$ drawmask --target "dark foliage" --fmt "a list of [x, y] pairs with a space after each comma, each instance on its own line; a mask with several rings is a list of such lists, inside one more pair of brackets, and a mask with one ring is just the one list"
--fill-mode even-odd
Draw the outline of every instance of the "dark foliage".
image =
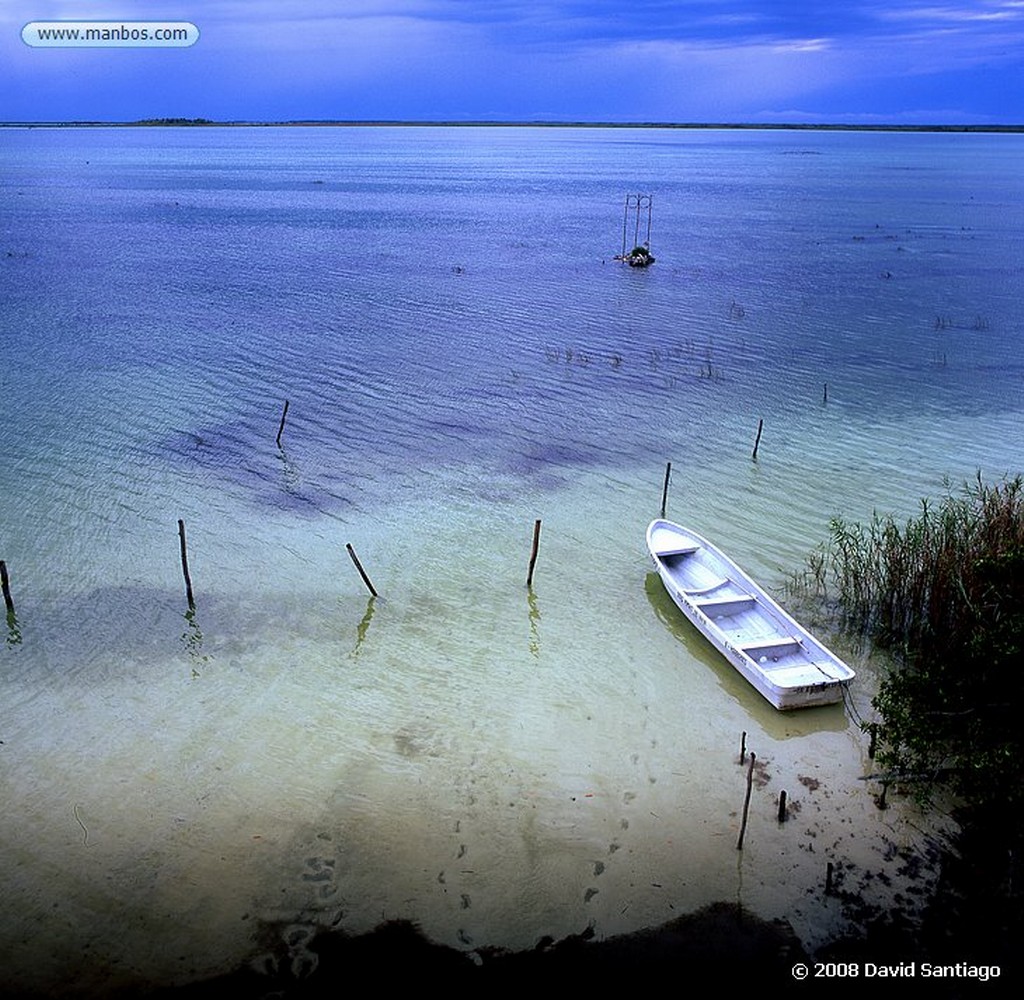
[[864, 632], [895, 654], [897, 665], [881, 683], [874, 704], [882, 719], [877, 725], [880, 765], [894, 775], [913, 780], [922, 791], [941, 783], [974, 806], [1010, 815], [1022, 809], [1024, 793], [1012, 776], [1022, 750], [1022, 731], [1016, 718], [1024, 693], [1024, 482], [1020, 477], [988, 486], [979, 478], [958, 494], [948, 493], [936, 507], [924, 500], [920, 515], [899, 526], [893, 518], [876, 516], [868, 526], [832, 520], [830, 544], [812, 560], [809, 578], [819, 593], [833, 595], [849, 627]]

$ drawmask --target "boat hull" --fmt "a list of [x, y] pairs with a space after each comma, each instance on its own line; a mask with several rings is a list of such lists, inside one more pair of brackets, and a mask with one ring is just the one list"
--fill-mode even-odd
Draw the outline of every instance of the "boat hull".
[[855, 672], [788, 614], [732, 560], [697, 533], [662, 519], [651, 523], [647, 533], [648, 548], [663, 585], [683, 614], [750, 684], [779, 711], [832, 704], [840, 701]]

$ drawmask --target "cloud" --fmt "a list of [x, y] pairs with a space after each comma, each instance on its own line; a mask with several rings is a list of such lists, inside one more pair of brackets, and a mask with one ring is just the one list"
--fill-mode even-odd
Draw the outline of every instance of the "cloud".
[[[66, 17], [139, 19], [155, 16], [150, 2], [84, 3], [80, 0], [9, 0], [0, 6], [0, 17], [12, 25], [0, 39], [0, 57], [8, 74], [8, 115], [27, 118], [92, 117], [139, 117], [147, 99], [205, 114], [237, 118], [332, 117], [433, 117], [530, 117], [530, 109], [550, 108], [550, 117], [621, 120], [746, 118], [769, 108], [837, 107], [840, 92], [878, 103], [863, 113], [891, 113], [908, 80], [933, 79], [951, 92], [936, 108], [964, 101], [964, 113], [985, 116], [985, 106], [1003, 106], [1020, 83], [1024, 33], [1024, 0], [953, 0], [907, 4], [868, 0], [676, 0], [384, 0], [208, 0], [200, 4], [169, 0], [159, 16], [196, 21], [203, 34], [198, 45], [186, 52], [30, 51], [15, 38], [24, 21]], [[977, 89], [979, 68], [993, 71], [992, 81]]]
[[937, 24], [952, 23], [966, 24], [1020, 20], [1024, 15], [1024, 4], [1015, 1], [996, 0], [996, 2], [986, 2], [973, 4], [939, 5], [902, 8], [889, 8], [879, 11], [880, 20], [900, 22], [913, 22]]
[[760, 107], [764, 101], [782, 101], [803, 95], [814, 90], [835, 73], [831, 39], [786, 39], [764, 38], [739, 43], [690, 41], [624, 42], [600, 56], [592, 52], [591, 58], [619, 68], [617, 72], [624, 78], [631, 68], [643, 67], [642, 75], [661, 118], [695, 120], [705, 114], [712, 118], [732, 117], [743, 107]]

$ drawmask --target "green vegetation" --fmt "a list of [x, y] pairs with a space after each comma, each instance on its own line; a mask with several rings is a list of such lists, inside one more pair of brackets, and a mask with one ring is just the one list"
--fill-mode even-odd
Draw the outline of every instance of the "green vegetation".
[[897, 665], [882, 681], [873, 703], [882, 719], [876, 725], [879, 765], [895, 777], [912, 780], [923, 795], [939, 784], [949, 788], [967, 803], [999, 821], [1021, 815], [1024, 793], [1018, 778], [1024, 732], [1018, 720], [1024, 701], [1024, 482], [1021, 477], [987, 486], [980, 477], [957, 495], [948, 492], [937, 507], [924, 500], [920, 514], [901, 526], [891, 517], [876, 516], [868, 526], [832, 520], [830, 543], [812, 558], [808, 578], [818, 595], [835, 598], [849, 628], [863, 632], [896, 655]]
[[201, 118], [175, 118], [156, 118], [139, 120], [131, 124], [138, 125], [163, 126], [183, 126], [206, 125], [216, 124], [212, 120]]

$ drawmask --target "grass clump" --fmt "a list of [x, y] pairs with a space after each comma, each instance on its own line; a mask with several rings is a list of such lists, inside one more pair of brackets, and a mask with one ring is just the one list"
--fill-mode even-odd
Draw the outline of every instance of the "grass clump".
[[920, 513], [904, 523], [876, 515], [867, 526], [833, 519], [829, 542], [811, 558], [801, 588], [823, 597], [845, 617], [846, 625], [893, 652], [894, 663], [872, 701], [880, 721], [863, 727], [875, 729], [876, 757], [885, 789], [893, 781], [914, 791], [922, 801], [941, 786], [960, 798], [954, 814], [960, 826], [952, 851], [943, 851], [940, 877], [920, 930], [922, 947], [938, 951], [955, 943], [959, 953], [1016, 960], [1024, 927], [1024, 787], [1019, 778], [1024, 730], [1019, 721], [1024, 695], [1024, 482], [1021, 477], [988, 485], [979, 478], [935, 504], [922, 501]]
[[923, 500], [920, 514], [903, 524], [876, 514], [868, 526], [832, 519], [829, 544], [812, 558], [807, 578], [813, 591], [837, 602], [848, 628], [863, 632], [895, 654], [897, 665], [882, 681], [873, 702], [882, 720], [876, 725], [879, 764], [892, 775], [916, 779], [924, 794], [938, 783], [947, 786], [969, 803], [1007, 815], [1019, 814], [1024, 806], [1024, 790], [1017, 779], [1024, 739], [1018, 716], [1024, 703], [1024, 481], [1019, 477], [989, 486], [979, 477], [957, 494], [949, 493], [936, 505]]

